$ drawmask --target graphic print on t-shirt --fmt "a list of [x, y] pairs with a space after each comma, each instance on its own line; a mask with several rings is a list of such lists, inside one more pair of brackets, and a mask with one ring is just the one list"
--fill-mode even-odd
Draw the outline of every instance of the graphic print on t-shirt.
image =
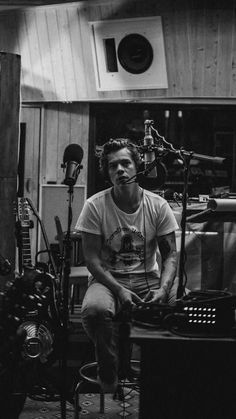
[[120, 269], [130, 267], [133, 269], [143, 263], [144, 259], [144, 237], [141, 232], [134, 227], [129, 228], [127, 227], [117, 227], [115, 231], [109, 237], [106, 242], [106, 249], [108, 252], [108, 256], [107, 260], [108, 264], [116, 269]]

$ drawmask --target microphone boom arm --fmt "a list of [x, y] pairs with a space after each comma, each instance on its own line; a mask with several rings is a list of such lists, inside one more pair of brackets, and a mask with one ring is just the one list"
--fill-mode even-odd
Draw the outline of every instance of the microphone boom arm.
[[[218, 164], [222, 164], [225, 160], [225, 158], [220, 157], [216, 156], [212, 156], [195, 153], [194, 151], [187, 151], [182, 148], [178, 149], [175, 149], [173, 145], [165, 139], [165, 137], [160, 135], [158, 131], [151, 124], [151, 129], [154, 133], [156, 138], [158, 138], [161, 143], [161, 148], [162, 146], [163, 151], [176, 154], [182, 159], [185, 157], [187, 157], [191, 156], [191, 158], [195, 158], [200, 161], [212, 162], [213, 163]], [[155, 144], [154, 147], [158, 147]], [[164, 147], [164, 145], [166, 146], [168, 147]]]

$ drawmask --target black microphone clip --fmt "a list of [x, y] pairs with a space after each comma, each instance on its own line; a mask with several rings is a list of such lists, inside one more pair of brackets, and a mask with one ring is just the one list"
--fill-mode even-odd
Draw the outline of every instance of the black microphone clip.
[[74, 186], [76, 182], [81, 169], [83, 168], [83, 165], [80, 164], [75, 161], [71, 161], [61, 165], [62, 169], [66, 169], [66, 174], [63, 183], [64, 184], [68, 186]]

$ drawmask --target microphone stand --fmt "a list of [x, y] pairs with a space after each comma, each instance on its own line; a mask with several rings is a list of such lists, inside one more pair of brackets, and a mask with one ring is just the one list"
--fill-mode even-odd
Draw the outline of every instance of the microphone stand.
[[190, 153], [183, 153], [182, 159], [184, 163], [184, 182], [182, 198], [182, 206], [181, 229], [181, 244], [180, 248], [179, 269], [179, 281], [177, 291], [177, 299], [181, 299], [184, 294], [184, 291], [185, 287], [183, 278], [184, 278], [185, 253], [185, 243], [186, 225], [187, 211], [188, 189], [188, 182], [190, 162], [193, 154], [193, 152], [188, 152]]
[[71, 271], [71, 255], [72, 243], [71, 234], [72, 212], [73, 191], [73, 187], [76, 182], [77, 177], [83, 165], [78, 165], [75, 176], [72, 180], [71, 177], [68, 182], [66, 178], [66, 180], [63, 182], [69, 186], [68, 193], [68, 211], [67, 230], [66, 235], [64, 241], [63, 256], [64, 268], [63, 272], [62, 291], [62, 332], [63, 343], [62, 346], [61, 369], [61, 377], [62, 381], [61, 390], [61, 418], [66, 419], [66, 395], [67, 373], [67, 360], [68, 338], [68, 329], [69, 313], [68, 309], [69, 299], [69, 279]]
[[64, 264], [62, 286], [62, 335], [63, 343], [62, 341], [61, 373], [61, 377], [62, 381], [61, 386], [61, 418], [66, 419], [66, 395], [67, 373], [67, 360], [68, 338], [68, 328], [69, 314], [68, 310], [69, 298], [69, 280], [71, 269], [71, 250], [72, 246], [71, 241], [71, 234], [72, 212], [73, 189], [73, 185], [69, 185], [68, 194], [68, 211], [67, 230], [65, 238], [63, 242], [64, 243], [63, 254], [63, 260]]
[[[193, 154], [192, 152], [188, 153], [182, 155], [181, 150], [172, 150], [163, 148], [161, 152], [171, 152], [177, 154], [180, 159], [184, 162], [184, 185], [182, 197], [182, 206], [181, 229], [181, 242], [179, 264], [179, 281], [177, 291], [177, 299], [179, 299], [183, 296], [185, 287], [183, 278], [184, 276], [185, 252], [185, 235], [186, 229], [187, 207], [188, 189], [188, 185], [189, 167], [191, 158]], [[142, 173], [147, 176], [159, 162], [160, 158], [156, 157], [146, 168]], [[161, 146], [158, 146], [159, 151]], [[152, 147], [155, 148], [155, 146]]]
[[[184, 165], [184, 182], [182, 202], [181, 234], [181, 245], [180, 249], [179, 270], [179, 281], [177, 291], [177, 299], [183, 298], [185, 286], [183, 278], [184, 276], [185, 252], [185, 240], [186, 226], [187, 210], [188, 188], [188, 184], [189, 170], [190, 162], [193, 157], [201, 161], [205, 161], [220, 164], [222, 164], [225, 159], [220, 157], [214, 157], [195, 153], [192, 151], [186, 151], [182, 148], [178, 150], [174, 148], [170, 142], [166, 141], [164, 137], [159, 134], [157, 130], [153, 126], [153, 121], [148, 121], [151, 129], [154, 133], [157, 140], [156, 145], [155, 143], [148, 147], [148, 151], [154, 151], [156, 156], [157, 154], [162, 156], [169, 153], [173, 153], [177, 155], [183, 161]], [[158, 163], [160, 158], [156, 157], [147, 167], [145, 173], [148, 174]], [[138, 148], [140, 148], [143, 153], [143, 150], [147, 150], [146, 146], [142, 146]], [[165, 144], [168, 147], [164, 147]]]
[[65, 156], [66, 151], [65, 151], [63, 160], [65, 160], [61, 166], [63, 169], [67, 169], [64, 182], [65, 185], [69, 186], [68, 193], [68, 208], [67, 231], [64, 241], [62, 263], [64, 267], [62, 270], [62, 336], [63, 342], [62, 342], [61, 365], [61, 381], [62, 379], [61, 388], [61, 419], [66, 419], [66, 395], [67, 373], [67, 359], [68, 337], [68, 329], [69, 313], [68, 309], [69, 299], [69, 279], [71, 271], [71, 253], [72, 245], [71, 232], [72, 214], [73, 188], [80, 172], [83, 167], [80, 163], [82, 156], [82, 149], [76, 144], [71, 144], [66, 148], [68, 154], [68, 147], [71, 155], [72, 152], [78, 153], [79, 149], [79, 155], [75, 161], [71, 161], [71, 166], [69, 158], [74, 156], [67, 155]]
[[195, 153], [192, 151], [187, 151], [183, 149], [175, 150], [172, 145], [170, 152], [176, 153], [180, 157], [184, 164], [184, 181], [182, 201], [182, 206], [181, 229], [181, 244], [180, 248], [179, 269], [179, 281], [177, 291], [177, 301], [183, 297], [185, 289], [184, 278], [185, 253], [185, 243], [186, 227], [187, 211], [188, 189], [188, 183], [190, 162], [193, 157], [201, 161], [213, 162], [214, 163], [222, 164], [225, 159], [220, 157], [213, 157], [205, 155]]

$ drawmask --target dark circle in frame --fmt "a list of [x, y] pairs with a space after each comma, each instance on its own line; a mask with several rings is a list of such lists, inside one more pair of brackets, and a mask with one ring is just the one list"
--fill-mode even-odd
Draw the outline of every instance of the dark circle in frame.
[[133, 33], [135, 34], [130, 34], [125, 36], [119, 43], [117, 52], [119, 61], [122, 67], [128, 72], [132, 74], [141, 74], [148, 70], [152, 64], [153, 58], [153, 49], [149, 41], [143, 36], [139, 34]]

